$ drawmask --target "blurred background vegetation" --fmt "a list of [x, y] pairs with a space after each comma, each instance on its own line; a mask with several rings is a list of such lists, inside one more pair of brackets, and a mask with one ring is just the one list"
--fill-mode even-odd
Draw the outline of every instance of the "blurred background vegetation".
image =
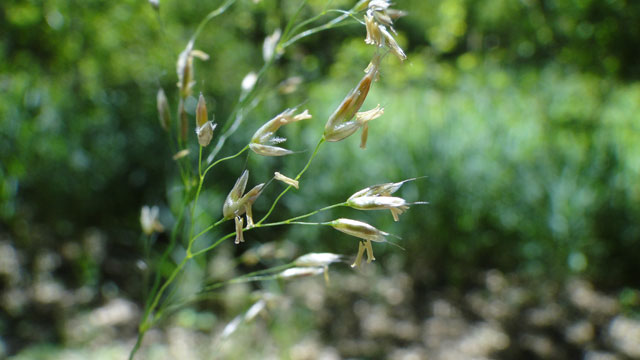
[[[463, 292], [472, 287], [483, 270], [496, 269], [534, 282], [552, 279], [559, 282], [577, 276], [618, 297], [625, 311], [638, 312], [640, 231], [640, 65], [636, 53], [640, 45], [640, 2], [625, 0], [429, 0], [398, 0], [394, 6], [410, 13], [396, 23], [400, 42], [410, 58], [404, 63], [388, 56], [364, 108], [382, 104], [386, 114], [371, 124], [368, 148], [362, 152], [355, 137], [323, 148], [298, 190], [285, 196], [274, 219], [282, 219], [338, 202], [367, 185], [420, 176], [427, 177], [404, 186], [400, 194], [409, 201], [426, 200], [431, 204], [413, 207], [395, 224], [388, 213], [362, 213], [339, 209], [325, 218], [355, 217], [399, 236], [406, 251], [384, 245], [375, 247], [378, 260], [371, 265], [381, 272], [404, 271], [411, 277], [416, 295], [447, 286]], [[159, 16], [146, 1], [4, 0], [0, 7], [0, 284], [2, 291], [0, 318], [0, 353], [13, 354], [33, 344], [65, 344], [66, 318], [119, 297], [142, 305], [145, 290], [141, 284], [146, 259], [138, 225], [141, 205], [161, 205], [163, 222], [170, 226], [179, 203], [171, 195], [176, 186], [176, 168], [166, 136], [158, 124], [154, 97], [160, 85], [166, 90], [174, 113], [177, 106], [175, 60], [204, 14], [219, 6], [219, 1], [161, 1]], [[244, 146], [258, 126], [285, 108], [302, 104], [315, 116], [311, 121], [284, 129], [290, 149], [307, 151], [281, 159], [243, 158], [219, 168], [207, 183], [199, 224], [204, 226], [219, 217], [222, 200], [245, 166], [251, 170], [250, 185], [267, 180], [275, 170], [292, 175], [304, 165], [331, 112], [360, 78], [373, 50], [364, 44], [365, 27], [354, 24], [311, 36], [290, 49], [268, 74], [264, 99], [222, 151], [230, 155]], [[201, 90], [218, 122], [227, 118], [241, 90], [240, 82], [247, 73], [261, 68], [264, 37], [285, 25], [298, 3], [285, 0], [239, 1], [227, 13], [208, 24], [195, 46], [211, 55], [210, 61], [195, 60], [196, 95]], [[230, 259], [271, 242], [289, 250], [289, 258], [311, 251], [355, 254], [356, 242], [329, 229], [291, 227], [247, 233], [245, 246], [224, 248]], [[262, 215], [280, 189], [272, 185], [256, 204], [255, 213]], [[325, 1], [313, 0], [302, 14], [307, 17], [322, 11]], [[293, 92], [278, 85], [294, 76], [302, 81]], [[169, 240], [161, 234], [153, 245], [160, 252]], [[335, 0], [335, 8], [351, 8], [352, 2]], [[193, 115], [196, 99], [189, 99], [186, 109]]]

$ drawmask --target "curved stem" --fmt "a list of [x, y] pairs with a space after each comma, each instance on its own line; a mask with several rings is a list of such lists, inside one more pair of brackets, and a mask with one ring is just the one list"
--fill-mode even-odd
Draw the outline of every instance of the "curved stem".
[[[192, 205], [190, 213], [190, 218], [189, 239], [192, 238], [195, 221], [195, 213], [197, 206], [200, 194], [203, 184], [204, 177], [202, 174], [202, 153], [203, 147], [199, 145], [198, 169], [198, 185], [195, 196], [193, 205]], [[187, 256], [190, 256], [191, 244], [191, 240], [187, 249]]]
[[[339, 207], [347, 206], [347, 202], [342, 203], [334, 204], [314, 211], [309, 213], [278, 222], [257, 225], [256, 227], [262, 227], [282, 225], [293, 224], [304, 224], [296, 221], [302, 219], [312, 216], [320, 212]], [[318, 224], [317, 222], [312, 224]], [[307, 225], [306, 223], [303, 225]]]
[[209, 21], [225, 12], [236, 0], [228, 0], [215, 10], [211, 11], [200, 23], [191, 38], [189, 43], [194, 43], [197, 38], [204, 27]]
[[[205, 234], [222, 223], [228, 219], [223, 218], [206, 228], [192, 238], [190, 238], [189, 245], [189, 249], [191, 248], [193, 243], [201, 236]], [[196, 254], [192, 254], [193, 257]]]
[[168, 286], [172, 283], [176, 276], [180, 273], [187, 262], [191, 257], [189, 256], [185, 256], [182, 261], [178, 264], [167, 280], [164, 283], [157, 293], [146, 314], [140, 325], [139, 332], [143, 333], [147, 331], [150, 327], [153, 321], [149, 322], [149, 317], [152, 313], [154, 309], [158, 306], [160, 299], [166, 290]]
[[240, 155], [249, 149], [249, 145], [247, 145], [237, 153], [233, 155], [220, 159], [214, 162], [207, 167], [202, 175], [203, 178], [207, 176], [205, 175], [216, 165], [224, 161], [232, 159]]
[[[232, 232], [219, 239], [213, 244], [206, 248], [200, 250], [192, 254], [192, 258], [203, 254], [215, 248], [216, 247], [225, 240], [231, 237], [236, 235], [236, 232]], [[249, 229], [248, 229], [244, 231], [251, 230]]]
[[289, 46], [299, 40], [305, 37], [309, 36], [318, 32], [334, 28], [341, 22], [352, 15], [350, 12], [345, 14], [345, 13], [322, 25], [303, 31], [292, 37], [283, 44], [282, 45], [283, 49]]

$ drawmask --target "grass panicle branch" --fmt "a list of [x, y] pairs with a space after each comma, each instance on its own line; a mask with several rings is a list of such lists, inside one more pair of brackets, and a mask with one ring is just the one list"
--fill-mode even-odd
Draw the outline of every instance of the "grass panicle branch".
[[[292, 187], [298, 187], [299, 181], [310, 167], [324, 143], [340, 141], [359, 129], [363, 129], [361, 148], [365, 145], [369, 121], [383, 114], [381, 107], [364, 113], [358, 112], [368, 92], [369, 87], [377, 78], [381, 58], [379, 48], [384, 47], [402, 60], [406, 57], [391, 35], [386, 32], [387, 27], [395, 33], [386, 11], [390, 3], [385, 0], [360, 0], [350, 10], [330, 9], [330, 1], [321, 12], [306, 19], [299, 19], [309, 2], [302, 1], [288, 20], [281, 35], [278, 29], [268, 38], [263, 47], [264, 64], [257, 73], [250, 73], [251, 86], [242, 84], [243, 90], [223, 123], [219, 134], [213, 134], [214, 124], [208, 121], [204, 98], [201, 94], [196, 111], [198, 146], [197, 164], [195, 168], [190, 154], [187, 134], [188, 114], [185, 110], [185, 102], [192, 93], [195, 83], [191, 58], [209, 59], [207, 54], [194, 48], [197, 38], [211, 20], [227, 12], [237, 0], [226, 0], [202, 19], [178, 58], [178, 117], [174, 130], [169, 128], [168, 103], [163, 91], [158, 95], [161, 124], [168, 131], [171, 147], [177, 151], [174, 156], [182, 183], [180, 207], [176, 214], [168, 245], [153, 267], [155, 274], [151, 289], [147, 292], [144, 310], [139, 326], [138, 337], [128, 359], [133, 359], [140, 348], [146, 332], [169, 314], [191, 303], [206, 299], [222, 287], [233, 284], [276, 279], [290, 279], [324, 273], [328, 282], [327, 264], [338, 261], [346, 262], [344, 256], [330, 253], [310, 253], [301, 260], [247, 273], [234, 278], [202, 285], [200, 292], [182, 295], [174, 285], [191, 261], [211, 252], [227, 240], [236, 237], [236, 244], [243, 240], [243, 233], [262, 228], [281, 226], [331, 226], [343, 232], [360, 238], [360, 246], [355, 264], [359, 264], [363, 254], [367, 252], [368, 262], [373, 260], [371, 241], [386, 241], [383, 237], [389, 234], [365, 223], [347, 219], [340, 219], [329, 222], [309, 222], [304, 219], [340, 207], [350, 207], [357, 210], [390, 209], [395, 219], [411, 205], [420, 203], [389, 196], [386, 192], [375, 193], [376, 187], [365, 188], [367, 194], [283, 220], [266, 222], [274, 213], [280, 201]], [[358, 24], [367, 28], [366, 43], [376, 45], [372, 62], [368, 68], [365, 85], [358, 84], [355, 96], [351, 92], [336, 111], [340, 116], [339, 121], [330, 122], [330, 130], [321, 137], [303, 168], [292, 179], [276, 171], [274, 178], [288, 185], [273, 200], [267, 211], [258, 222], [254, 223], [251, 206], [263, 190], [265, 184], [259, 184], [243, 195], [248, 175], [246, 168], [230, 194], [231, 202], [225, 201], [220, 219], [201, 230], [197, 230], [198, 205], [205, 188], [207, 177], [215, 166], [236, 159], [250, 149], [260, 155], [279, 156], [294, 153], [286, 149], [270, 146], [285, 140], [272, 134], [285, 123], [312, 118], [306, 110], [294, 116], [295, 108], [286, 110], [259, 129], [249, 143], [234, 154], [216, 160], [230, 137], [239, 130], [252, 110], [258, 106], [270, 91], [265, 79], [286, 49], [302, 39], [320, 32], [351, 24]], [[205, 237], [225, 222], [235, 219], [235, 231], [205, 242]], [[150, 247], [154, 229], [160, 231], [164, 227], [160, 224], [146, 229], [145, 254], [151, 258]], [[180, 261], [170, 259], [179, 244], [183, 244], [184, 253]], [[218, 136], [215, 145], [205, 158], [204, 151], [214, 136]], [[164, 279], [160, 267], [173, 266]], [[321, 24], [331, 12], [339, 15]], [[399, 186], [403, 182], [378, 185]], [[364, 21], [358, 16], [367, 11]], [[242, 218], [245, 213], [247, 222]]]

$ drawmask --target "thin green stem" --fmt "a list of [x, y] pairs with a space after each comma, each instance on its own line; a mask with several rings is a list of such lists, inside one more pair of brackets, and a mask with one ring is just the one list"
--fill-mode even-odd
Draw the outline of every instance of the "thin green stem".
[[226, 141], [239, 127], [245, 119], [245, 113], [258, 104], [251, 103], [249, 108], [245, 108], [254, 98], [257, 91], [258, 85], [264, 76], [269, 67], [273, 64], [274, 59], [272, 56], [262, 67], [258, 73], [256, 83], [252, 89], [246, 93], [240, 95], [240, 97], [226, 121], [222, 129], [222, 134], [219, 138], [214, 148], [208, 156], [207, 159], [207, 163], [211, 163], [213, 161], [224, 145]]
[[[206, 228], [196, 235], [194, 237], [190, 238], [189, 245], [189, 250], [195, 242], [199, 237], [200, 237], [213, 229], [222, 223], [228, 220], [229, 219], [223, 218]], [[193, 257], [196, 254], [192, 254]]]
[[200, 23], [191, 38], [189, 43], [195, 43], [195, 41], [204, 27], [209, 21], [225, 12], [236, 0], [227, 0], [219, 7], [215, 10], [211, 11]]
[[285, 270], [294, 266], [294, 263], [289, 263], [270, 268], [256, 271], [249, 273], [243, 275], [229, 280], [218, 282], [207, 286], [201, 290], [201, 293], [217, 289], [224, 286], [234, 284], [252, 281], [259, 280], [260, 276], [265, 274], [270, 275], [273, 273], [279, 272]]
[[294, 217], [290, 219], [281, 221], [279, 222], [263, 224], [256, 227], [262, 227], [282, 225], [293, 224], [303, 224], [295, 221], [302, 219], [312, 216], [323, 211], [343, 206], [347, 206], [346, 202], [335, 204], [316, 210], [306, 214]]
[[[177, 240], [177, 234], [182, 222], [184, 218], [184, 212], [187, 207], [188, 201], [187, 197], [185, 195], [178, 217], [174, 226], [171, 233], [169, 245], [163, 254], [160, 260], [159, 264], [164, 264], [171, 252], [172, 252]], [[154, 283], [150, 292], [151, 296], [147, 298], [147, 301], [145, 305], [145, 313], [143, 317], [144, 319], [148, 316], [150, 305], [152, 298], [153, 294], [155, 294], [157, 290], [160, 285], [161, 273], [160, 271], [156, 271], [156, 275], [154, 281]]]
[[282, 35], [281, 39], [285, 39], [288, 35], [291, 30], [295, 21], [304, 7], [306, 6], [308, 1], [304, 0], [300, 4], [294, 15], [290, 18], [282, 34]]
[[[216, 247], [225, 240], [231, 237], [236, 235], [236, 232], [232, 232], [219, 239], [213, 244], [206, 248], [200, 250], [192, 254], [192, 257], [196, 257], [205, 253], [215, 248]], [[247, 231], [251, 229], [248, 229], [244, 231]]]
[[[195, 225], [195, 213], [197, 206], [200, 194], [203, 184], [204, 177], [202, 174], [202, 151], [203, 147], [199, 145], [198, 169], [198, 185], [195, 196], [193, 206], [192, 204], [190, 215], [190, 220], [189, 239], [191, 239], [193, 234], [193, 230]], [[190, 256], [191, 246], [192, 242], [190, 240], [187, 250], [187, 256]]]
[[216, 165], [224, 161], [226, 161], [234, 158], [240, 155], [249, 149], [249, 145], [247, 145], [237, 153], [233, 155], [220, 159], [212, 163], [207, 167], [202, 175], [203, 178], [207, 176], [205, 175]]
[[139, 349], [142, 341], [144, 337], [145, 333], [146, 332], [138, 332], [138, 334], [135, 345], [134, 346], [130, 353], [128, 358], [129, 360], [133, 360], [135, 356], [135, 355]]
[[[312, 161], [317, 154], [321, 145], [325, 142], [324, 135], [318, 143], [315, 148], [313, 153], [305, 166], [295, 178], [295, 180], [299, 180], [309, 167]], [[290, 185], [282, 191], [275, 200], [267, 213], [261, 220], [256, 223], [256, 225], [260, 225], [268, 218], [275, 208], [281, 197], [289, 191], [293, 187]]]
[[203, 147], [201, 146], [199, 146], [199, 150], [198, 165], [198, 174], [201, 179], [202, 177], [202, 153]]
[[162, 296], [167, 288], [173, 281], [176, 277], [182, 270], [187, 262], [191, 257], [189, 256], [185, 256], [182, 261], [178, 264], [169, 277], [164, 283], [157, 293], [147, 312], [140, 325], [139, 332], [145, 333], [150, 327], [152, 322], [149, 321], [149, 317], [157, 306]]
[[256, 228], [267, 227], [277, 226], [288, 225], [305, 225], [312, 226], [323, 225], [327, 225], [328, 223], [305, 222], [294, 221], [286, 220], [288, 221], [283, 221], [279, 222], [262, 224], [258, 226], [256, 226]]
[[211, 284], [205, 287], [196, 295], [178, 302], [159, 312], [154, 320], [158, 321], [168, 314], [188, 304], [202, 300], [208, 299], [212, 297], [213, 291], [225, 286], [234, 284], [273, 279], [272, 278], [277, 273], [290, 268], [294, 266], [294, 263], [289, 263], [270, 268], [256, 271], [228, 280]]

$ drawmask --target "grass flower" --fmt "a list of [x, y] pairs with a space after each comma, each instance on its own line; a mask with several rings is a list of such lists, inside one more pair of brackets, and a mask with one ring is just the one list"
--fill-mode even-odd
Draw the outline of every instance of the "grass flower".
[[322, 274], [324, 271], [324, 269], [320, 267], [294, 267], [285, 270], [278, 274], [278, 278], [286, 279], [289, 278], [294, 278], [312, 276]]
[[274, 175], [274, 179], [281, 181], [288, 185], [295, 187], [297, 189], [299, 189], [299, 182], [296, 180], [285, 176], [278, 172], [275, 172]]
[[310, 118], [312, 117], [307, 110], [294, 116], [296, 110], [295, 108], [285, 110], [259, 128], [253, 136], [249, 145], [251, 150], [257, 154], [264, 156], [285, 156], [294, 152], [274, 145], [286, 141], [286, 138], [278, 137], [274, 136], [274, 133], [282, 126], [291, 123]]
[[409, 204], [403, 199], [398, 197], [378, 196], [366, 196], [348, 200], [347, 203], [350, 207], [360, 210], [375, 210], [388, 209], [390, 210], [395, 221], [399, 221], [399, 215], [401, 214], [409, 208]]
[[347, 205], [353, 208], [361, 210], [374, 210], [389, 209], [393, 217], [394, 221], [399, 221], [399, 216], [405, 211], [409, 209], [409, 205], [420, 204], [427, 204], [427, 202], [416, 202], [410, 203], [399, 197], [390, 196], [395, 192], [406, 182], [418, 179], [412, 178], [396, 183], [388, 183], [370, 186], [353, 194], [347, 201]]
[[349, 198], [349, 200], [353, 199], [357, 197], [368, 196], [390, 196], [398, 190], [404, 183], [412, 181], [419, 179], [419, 177], [416, 177], [393, 183], [386, 183], [374, 185], [370, 186], [355, 193]]
[[360, 265], [364, 251], [366, 250], [367, 254], [367, 262], [369, 263], [375, 259], [372, 248], [371, 241], [380, 242], [387, 242], [386, 237], [391, 234], [382, 231], [366, 223], [360, 221], [349, 219], [341, 218], [328, 223], [335, 229], [350, 235], [361, 239], [357, 256], [352, 268]]
[[[225, 219], [235, 218], [237, 230], [239, 222], [241, 231], [242, 227], [242, 220], [240, 217], [244, 214], [246, 214], [246, 224], [247, 228], [251, 228], [254, 225], [252, 217], [252, 205], [260, 194], [263, 187], [264, 183], [257, 185], [244, 195], [244, 192], [247, 184], [249, 173], [246, 169], [237, 181], [225, 200], [223, 207], [223, 215]], [[241, 234], [236, 233], [236, 241], [238, 242], [242, 241]]]
[[[334, 142], [342, 140], [351, 135], [366, 124], [369, 121], [377, 117], [368, 116], [364, 113], [359, 117], [354, 118], [366, 99], [372, 82], [377, 79], [381, 58], [380, 54], [376, 54], [367, 68], [365, 75], [354, 89], [346, 96], [338, 107], [329, 118], [325, 126], [324, 136], [327, 141]], [[366, 144], [366, 134], [364, 138]], [[378, 116], [383, 113], [379, 112]]]
[[276, 47], [280, 39], [282, 33], [280, 29], [276, 29], [273, 34], [266, 37], [263, 43], [263, 59], [266, 63], [273, 57], [276, 51]]
[[341, 255], [330, 253], [310, 253], [303, 255], [294, 260], [294, 265], [301, 267], [324, 267], [329, 265], [333, 263], [341, 261], [343, 257]]
[[171, 124], [171, 119], [170, 110], [167, 98], [163, 89], [159, 88], [157, 95], [157, 108], [159, 120], [162, 128], [166, 131], [168, 131]]
[[176, 69], [178, 77], [178, 81], [177, 85], [180, 90], [181, 99], [183, 99], [191, 95], [191, 90], [195, 82], [193, 79], [194, 75], [193, 64], [193, 58], [196, 57], [205, 61], [209, 59], [209, 55], [199, 50], [193, 49], [193, 41], [190, 41], [184, 50], [180, 54], [176, 65]]
[[393, 20], [405, 15], [406, 13], [398, 10], [390, 9], [390, 2], [386, 0], [373, 0], [368, 3], [368, 8], [364, 17], [367, 34], [365, 39], [365, 43], [379, 47], [386, 47], [397, 57], [403, 62], [407, 57], [391, 33], [397, 34], [393, 26]]
[[208, 121], [208, 117], [206, 105], [206, 102], [201, 92], [197, 105], [196, 110], [196, 132], [198, 140], [200, 146], [205, 147], [211, 142], [216, 125], [210, 121]]
[[333, 263], [342, 261], [343, 256], [337, 254], [329, 253], [309, 253], [294, 259], [294, 265], [298, 267], [310, 267], [319, 268], [323, 269], [325, 281], [328, 285], [329, 281], [329, 276], [328, 269], [329, 265]]
[[158, 206], [149, 207], [145, 205], [141, 208], [140, 222], [143, 232], [147, 235], [151, 235], [155, 232], [160, 232], [164, 231], [164, 226], [158, 221], [159, 214], [159, 210]]
[[176, 160], [176, 161], [189, 155], [190, 151], [188, 149], [184, 149], [179, 151], [171, 157], [173, 158], [171, 159]]
[[361, 141], [360, 147], [365, 150], [368, 137], [368, 122], [379, 117], [384, 113], [384, 109], [379, 104], [373, 109], [368, 111], [356, 113], [356, 123], [361, 124], [362, 128]]

